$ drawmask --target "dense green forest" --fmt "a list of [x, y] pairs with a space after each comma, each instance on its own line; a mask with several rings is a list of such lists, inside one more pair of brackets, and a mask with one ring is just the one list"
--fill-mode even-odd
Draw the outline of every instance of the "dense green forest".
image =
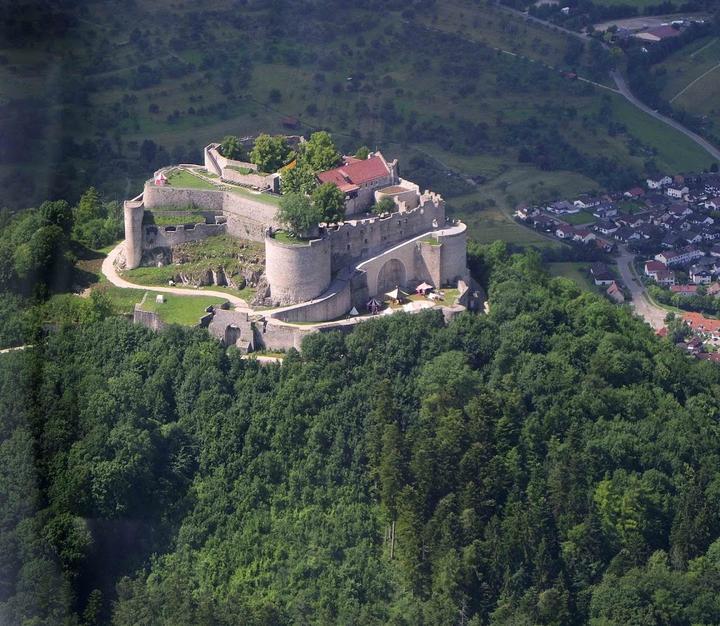
[[691, 361], [625, 310], [578, 289], [569, 279], [547, 277], [534, 253], [513, 256], [499, 243], [472, 251], [473, 272], [489, 287], [490, 315], [464, 315], [446, 327], [439, 314], [399, 315], [362, 324], [351, 334], [315, 334], [279, 366], [262, 367], [223, 349], [203, 331], [172, 327], [158, 335], [116, 317], [61, 329], [29, 351], [0, 355], [0, 623], [41, 625], [356, 624], [705, 624], [720, 623], [720, 428], [720, 371], [713, 364]]

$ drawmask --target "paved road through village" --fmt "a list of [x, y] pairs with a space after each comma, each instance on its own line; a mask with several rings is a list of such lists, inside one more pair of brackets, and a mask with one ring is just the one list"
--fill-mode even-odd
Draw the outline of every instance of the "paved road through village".
[[620, 255], [617, 259], [618, 268], [623, 282], [632, 295], [632, 306], [635, 312], [645, 320], [652, 327], [657, 330], [665, 326], [665, 318], [667, 314], [666, 310], [659, 307], [651, 302], [641, 281], [637, 276], [632, 264], [635, 256], [624, 246], [619, 247]]

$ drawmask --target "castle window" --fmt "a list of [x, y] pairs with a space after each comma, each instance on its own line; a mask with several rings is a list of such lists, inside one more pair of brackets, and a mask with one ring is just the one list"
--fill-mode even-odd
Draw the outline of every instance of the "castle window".
[[347, 244], [347, 250], [350, 251], [351, 247], [351, 245], [349, 244]]
[[365, 245], [366, 244], [368, 243], [368, 239], [366, 237], [364, 240]]

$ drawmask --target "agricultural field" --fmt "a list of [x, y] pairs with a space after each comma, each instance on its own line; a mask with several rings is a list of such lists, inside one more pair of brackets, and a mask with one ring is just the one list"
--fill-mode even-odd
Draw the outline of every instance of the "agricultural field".
[[[523, 201], [532, 181], [536, 191], [622, 187], [637, 179], [651, 159], [661, 167], [684, 171], [710, 163], [700, 148], [684, 146], [678, 133], [648, 118], [637, 124], [609, 92], [578, 81], [568, 81], [546, 66], [561, 65], [570, 45], [564, 35], [529, 24], [492, 7], [457, 0], [435, 4], [420, 12], [388, 11], [380, 23], [371, 8], [345, 4], [329, 15], [304, 14], [302, 21], [291, 4], [278, 16], [262, 4], [242, 7], [242, 18], [231, 0], [213, 0], [203, 5], [203, 20], [197, 19], [197, 6], [187, 0], [127, 3], [115, 1], [91, 4], [63, 35], [53, 38], [31, 53], [29, 44], [11, 41], [0, 52], [0, 123], [8, 147], [29, 160], [11, 163], [0, 154], [0, 181], [6, 184], [6, 203], [17, 207], [52, 196], [73, 199], [92, 183], [109, 198], [121, 199], [135, 195], [153, 170], [174, 162], [201, 162], [201, 146], [226, 134], [249, 135], [266, 132], [308, 132], [322, 127], [331, 131], [342, 150], [353, 151], [360, 145], [379, 146], [388, 157], [400, 156], [403, 176], [437, 190], [449, 199], [476, 192], [485, 197], [501, 196], [504, 210], [508, 197]], [[174, 182], [204, 187], [210, 184], [184, 171]], [[301, 120], [298, 131], [284, 130], [281, 119], [289, 114]], [[578, 73], [593, 70], [591, 54], [581, 53]], [[60, 72], [69, 90], [53, 90], [59, 79], [53, 72]], [[273, 42], [263, 48], [249, 45], [258, 38]], [[48, 155], [36, 168], [31, 156], [40, 153]], [[462, 182], [467, 176], [477, 181], [477, 189]], [[260, 201], [276, 203], [278, 199], [261, 195]], [[18, 93], [32, 96], [20, 104]], [[518, 56], [500, 53], [493, 48], [502, 48]]]
[[655, 73], [663, 83], [661, 95], [677, 110], [683, 110], [698, 116], [706, 116], [712, 125], [716, 135], [720, 130], [720, 37], [714, 36], [700, 39], [669, 56], [666, 60], [656, 66]]

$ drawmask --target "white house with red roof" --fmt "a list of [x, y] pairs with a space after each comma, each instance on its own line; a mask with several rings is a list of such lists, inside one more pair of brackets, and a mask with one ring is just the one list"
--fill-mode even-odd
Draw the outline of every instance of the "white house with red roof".
[[647, 277], [655, 278], [656, 272], [659, 271], [666, 270], [667, 266], [663, 263], [657, 260], [649, 260], [645, 262], [645, 268], [644, 270]]
[[367, 211], [376, 201], [375, 192], [382, 190], [387, 191], [387, 195], [402, 200], [403, 192], [408, 192], [412, 190], [413, 197], [418, 189], [416, 185], [410, 184], [406, 187], [402, 185], [397, 173], [397, 160], [388, 163], [380, 152], [369, 153], [368, 159], [360, 159], [350, 156], [343, 156], [343, 164], [338, 167], [318, 173], [317, 178], [320, 183], [334, 183], [345, 195], [346, 216]]

